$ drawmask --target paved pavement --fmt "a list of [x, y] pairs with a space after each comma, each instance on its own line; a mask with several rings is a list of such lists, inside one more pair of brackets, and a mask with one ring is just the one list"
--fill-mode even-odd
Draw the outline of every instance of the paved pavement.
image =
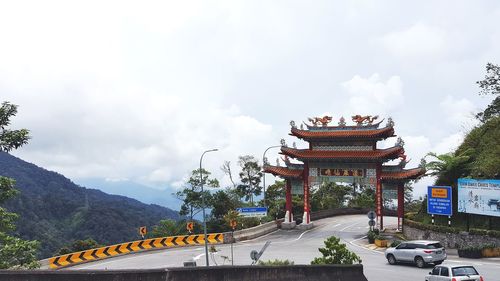
[[[368, 244], [365, 236], [368, 229], [366, 215], [348, 215], [317, 220], [313, 229], [305, 231], [295, 230], [280, 230], [259, 238], [234, 244], [234, 265], [251, 265], [250, 251], [255, 250], [260, 250], [266, 241], [271, 241], [270, 245], [262, 256], [261, 260], [286, 259], [290, 260], [297, 264], [309, 264], [316, 257], [320, 256], [318, 248], [324, 246], [323, 241], [328, 237], [334, 235], [338, 237], [353, 251], [361, 257], [365, 275], [371, 281], [397, 281], [402, 280], [409, 281], [418, 280], [423, 281], [426, 274], [430, 271], [431, 267], [422, 269], [409, 265], [398, 265], [392, 266], [388, 264], [383, 254], [384, 249], [376, 248]], [[72, 267], [67, 269], [124, 269], [176, 267], [183, 266], [183, 261], [195, 260], [200, 267], [205, 265], [204, 247], [186, 247], [173, 249], [146, 252], [93, 262]], [[494, 280], [500, 280], [500, 260], [496, 258], [475, 260], [460, 258], [449, 249], [450, 256], [445, 263], [456, 264], [473, 264], [487, 281]], [[210, 258], [210, 265], [231, 264], [231, 245], [216, 245], [218, 252]], [[387, 217], [385, 221], [387, 225], [396, 224], [396, 219]]]

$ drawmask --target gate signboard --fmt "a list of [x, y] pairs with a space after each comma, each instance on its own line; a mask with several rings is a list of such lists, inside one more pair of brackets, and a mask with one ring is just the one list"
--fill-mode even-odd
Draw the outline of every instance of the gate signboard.
[[428, 197], [427, 195], [428, 214], [437, 215], [452, 216], [452, 190], [450, 186], [428, 186]]

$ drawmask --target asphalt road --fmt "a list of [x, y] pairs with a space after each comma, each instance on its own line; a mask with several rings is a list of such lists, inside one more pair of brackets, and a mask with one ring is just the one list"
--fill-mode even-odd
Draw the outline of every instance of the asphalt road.
[[[398, 265], [392, 266], [387, 263], [382, 252], [366, 248], [364, 236], [368, 230], [366, 215], [350, 215], [317, 220], [313, 229], [305, 231], [293, 230], [280, 230], [256, 239], [233, 244], [235, 265], [251, 265], [250, 251], [255, 250], [259, 251], [267, 241], [272, 242], [262, 256], [260, 260], [285, 259], [291, 260], [296, 264], [309, 264], [316, 257], [320, 256], [318, 248], [324, 246], [323, 241], [328, 237], [334, 235], [338, 237], [353, 251], [361, 257], [365, 275], [370, 281], [397, 281], [401, 280], [410, 281], [423, 281], [426, 274], [430, 271], [432, 267], [421, 269], [411, 265]], [[205, 266], [204, 247], [187, 247], [173, 249], [146, 252], [118, 257], [84, 264], [67, 268], [72, 270], [79, 269], [128, 269], [178, 267], [183, 265], [184, 261], [196, 260], [198, 266]], [[500, 280], [500, 261], [483, 259], [479, 260], [462, 259], [455, 256], [449, 256], [445, 263], [454, 264], [472, 264], [482, 274], [486, 281]], [[217, 253], [210, 257], [210, 265], [226, 265], [231, 264], [231, 245], [216, 245]], [[396, 218], [385, 217], [385, 225], [396, 224]]]

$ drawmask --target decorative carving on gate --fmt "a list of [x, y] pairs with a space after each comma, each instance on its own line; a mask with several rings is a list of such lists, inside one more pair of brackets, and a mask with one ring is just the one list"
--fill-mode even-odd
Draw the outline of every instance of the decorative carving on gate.
[[353, 117], [352, 115], [352, 120], [357, 123], [357, 126], [366, 125], [370, 125], [372, 124], [374, 120], [378, 119], [378, 115], [372, 117], [371, 115], [362, 116], [360, 115], [354, 115]]
[[346, 126], [345, 118], [342, 116], [339, 121], [338, 124], [341, 128], [342, 127]]
[[324, 116], [322, 117], [318, 117], [308, 118], [308, 121], [312, 123], [315, 127], [316, 126], [319, 124], [317, 123], [321, 123], [322, 126], [326, 126], [332, 121], [332, 117], [330, 116]]

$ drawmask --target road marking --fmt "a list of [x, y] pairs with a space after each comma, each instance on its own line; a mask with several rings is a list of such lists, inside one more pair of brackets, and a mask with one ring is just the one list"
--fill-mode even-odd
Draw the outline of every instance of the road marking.
[[332, 227], [335, 227], [340, 226], [342, 224], [337, 224]]
[[356, 223], [355, 223], [347, 226], [340, 230], [340, 231], [344, 231], [348, 228], [352, 227], [360, 223], [360, 222]]
[[354, 246], [370, 251], [381, 254], [385, 254], [382, 252], [378, 251], [367, 248], [354, 243], [354, 242], [362, 239], [366, 239], [367, 237], [368, 236], [363, 236], [363, 237], [350, 241], [348, 241], [348, 243]]
[[198, 255], [194, 257], [193, 258], [194, 262], [195, 261], [199, 259], [206, 254], [204, 253]]

